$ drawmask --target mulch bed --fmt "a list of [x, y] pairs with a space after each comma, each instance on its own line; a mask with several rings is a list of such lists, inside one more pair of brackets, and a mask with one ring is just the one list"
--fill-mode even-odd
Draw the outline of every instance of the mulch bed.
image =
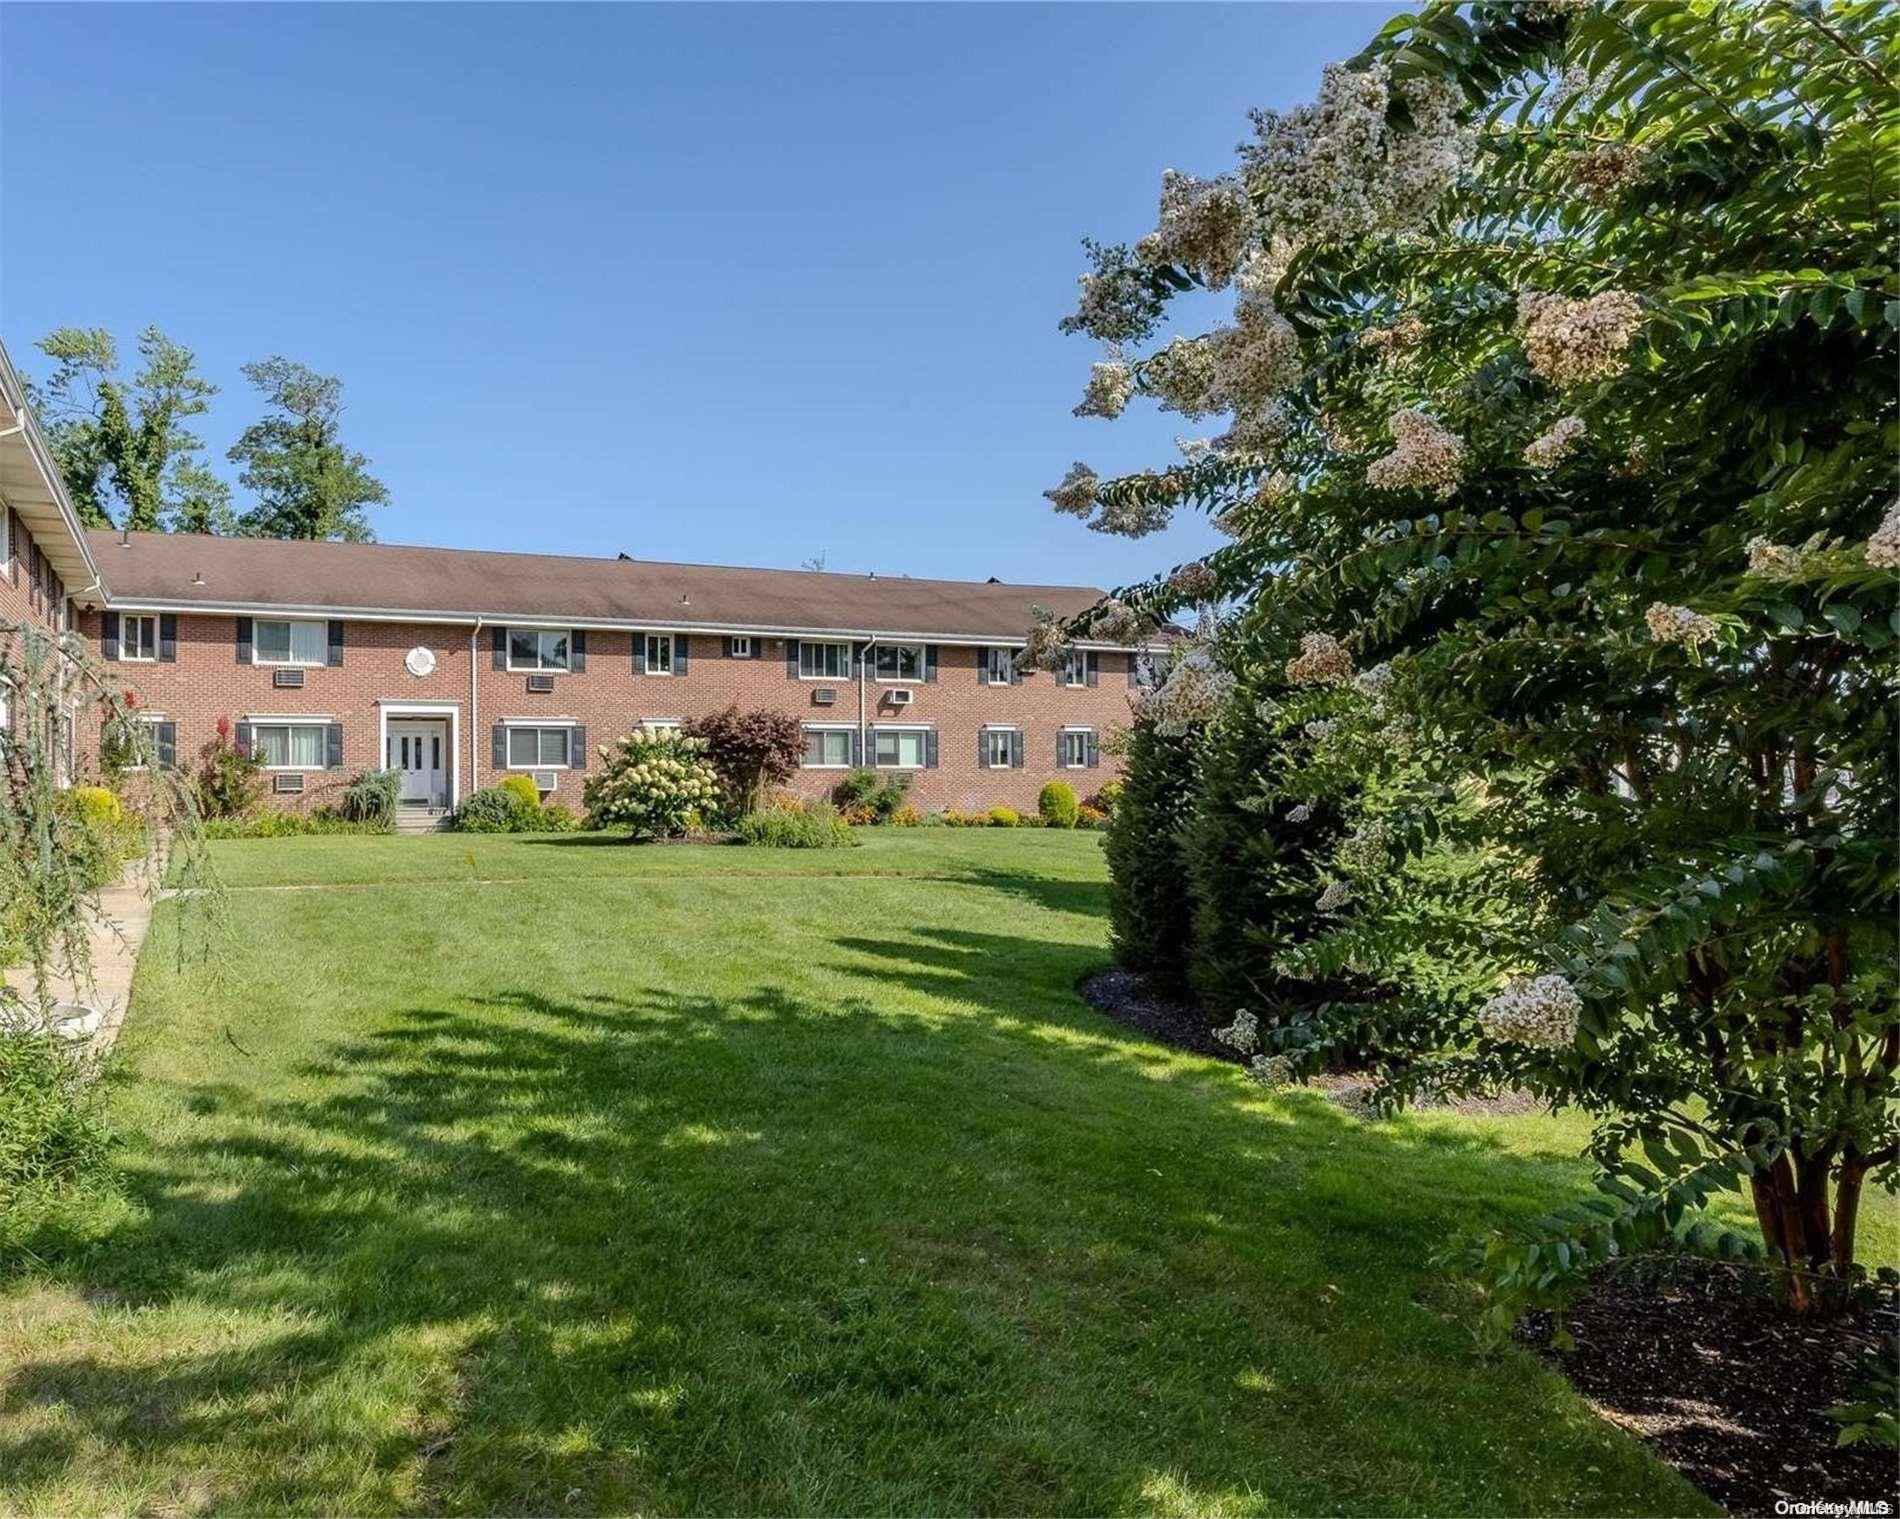
[[[1170, 1046], [1242, 1065], [1246, 1058], [1213, 1037], [1211, 1020], [1194, 1002], [1166, 997], [1154, 991], [1140, 975], [1118, 968], [1095, 973], [1080, 984], [1077, 991], [1087, 1003], [1115, 1021]], [[1425, 1105], [1473, 1115], [1513, 1116], [1540, 1110], [1541, 1104], [1528, 1093], [1514, 1091], [1491, 1097], [1467, 1097]], [[1368, 1076], [1347, 1072], [1319, 1072], [1304, 1083], [1351, 1111], [1368, 1117], [1364, 1100], [1372, 1085]]]
[[1517, 1336], [1562, 1371], [1605, 1419], [1637, 1435], [1733, 1514], [1774, 1515], [1777, 1503], [1886, 1501], [1892, 1514], [1900, 1494], [1895, 1454], [1870, 1441], [1838, 1447], [1839, 1426], [1821, 1410], [1853, 1400], [1862, 1359], [1883, 1334], [1900, 1331], [1893, 1305], [1818, 1321], [1792, 1318], [1734, 1270], [1682, 1261], [1663, 1274], [1625, 1271], [1600, 1278], [1564, 1317], [1576, 1346], [1564, 1352], [1551, 1346], [1553, 1318], [1540, 1312], [1525, 1316]]

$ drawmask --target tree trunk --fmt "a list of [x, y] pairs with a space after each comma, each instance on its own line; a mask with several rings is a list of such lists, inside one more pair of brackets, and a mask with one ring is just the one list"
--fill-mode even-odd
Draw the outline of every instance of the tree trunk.
[[1787, 1307], [1798, 1314], [1814, 1312], [1816, 1305], [1807, 1280], [1808, 1267], [1800, 1207], [1793, 1168], [1788, 1156], [1784, 1153], [1765, 1171], [1757, 1171], [1751, 1178], [1751, 1191], [1769, 1255], [1785, 1271]]
[[1837, 1186], [1830, 1254], [1834, 1269], [1844, 1276], [1854, 1263], [1857, 1220], [1863, 1181], [1869, 1165], [1857, 1155], [1851, 1153], [1843, 1157]]

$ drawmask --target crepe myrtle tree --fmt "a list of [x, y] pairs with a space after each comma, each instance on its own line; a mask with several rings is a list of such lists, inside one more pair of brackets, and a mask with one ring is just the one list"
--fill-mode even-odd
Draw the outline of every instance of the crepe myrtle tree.
[[[1359, 808], [1351, 854], [1313, 882], [1333, 930], [1288, 955], [1290, 973], [1443, 954], [1461, 974], [1410, 978], [1383, 1004], [1395, 1030], [1381, 1097], [1515, 1084], [1595, 1114], [1606, 1196], [1479, 1251], [1506, 1314], [1610, 1254], [1666, 1238], [1732, 1252], [1766, 1247], [1797, 1310], [1824, 1307], [1855, 1269], [1856, 1220], [1866, 1187], [1896, 1187], [1895, 692], [1900, 513], [1895, 503], [1900, 97], [1893, 71], [1900, 12], [1875, 0], [1631, 0], [1614, 4], [1428, 4], [1325, 73], [1313, 105], [1262, 113], [1228, 174], [1164, 177], [1158, 228], [1132, 247], [1093, 244], [1070, 329], [1106, 343], [1077, 412], [1111, 418], [1138, 396], [1222, 428], [1171, 466], [1108, 480], [1077, 464], [1049, 498], [1096, 530], [1142, 536], [1185, 510], [1207, 511], [1233, 542], [1031, 637], [1042, 658], [1100, 622], [1153, 621], [1192, 601], [1226, 607], [1220, 635], [1148, 696], [1155, 719], [1194, 721], [1237, 658], [1282, 665], [1294, 689], [1279, 713], [1290, 763], [1262, 786]], [[1477, 866], [1443, 891], [1429, 941], [1392, 874], [1450, 830]], [[1753, 1194], [1760, 1247], [1684, 1214], [1730, 1184]], [[1234, 291], [1233, 318], [1201, 334], [1165, 330], [1176, 297]], [[1298, 1073], [1322, 1035], [1276, 1050], [1273, 1075]]]

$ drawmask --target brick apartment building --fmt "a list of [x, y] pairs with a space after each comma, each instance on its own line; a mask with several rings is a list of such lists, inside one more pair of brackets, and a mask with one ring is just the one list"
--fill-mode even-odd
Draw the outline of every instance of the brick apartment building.
[[[1087, 797], [1114, 773], [1103, 740], [1126, 719], [1141, 661], [1125, 647], [1081, 645], [1063, 671], [1017, 673], [1013, 662], [1037, 604], [1066, 617], [1101, 596], [1088, 587], [1027, 586], [411, 547], [81, 530], [12, 372], [0, 358], [9, 432], [0, 433], [0, 491], [8, 504], [0, 547], [0, 619], [80, 630], [153, 725], [161, 760], [192, 768], [223, 720], [266, 761], [268, 786], [281, 805], [313, 805], [355, 772], [387, 766], [402, 770], [405, 803], [440, 810], [509, 773], [531, 774], [544, 793], [575, 808], [599, 747], [640, 727], [663, 728], [733, 706], [793, 713], [805, 732], [804, 762], [789, 789], [820, 796], [858, 764], [909, 775], [919, 808], [1033, 807], [1046, 780], [1065, 778]], [[98, 747], [83, 710], [60, 713], [69, 768], [83, 773]]]

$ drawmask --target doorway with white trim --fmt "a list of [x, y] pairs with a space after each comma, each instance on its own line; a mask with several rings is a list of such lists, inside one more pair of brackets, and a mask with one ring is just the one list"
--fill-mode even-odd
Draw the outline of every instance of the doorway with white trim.
[[386, 722], [385, 766], [400, 773], [399, 804], [410, 807], [443, 808], [449, 806], [450, 750], [449, 724], [445, 718], [389, 717]]

